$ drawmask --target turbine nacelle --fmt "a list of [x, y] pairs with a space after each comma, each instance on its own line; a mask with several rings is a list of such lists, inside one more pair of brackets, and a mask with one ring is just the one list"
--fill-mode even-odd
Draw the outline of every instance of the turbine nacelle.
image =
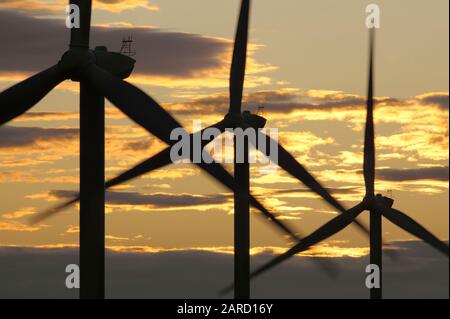
[[97, 60], [97, 65], [101, 68], [110, 73], [122, 79], [128, 78], [132, 72], [136, 61], [130, 57], [117, 52], [108, 52], [106, 47], [102, 46], [97, 46], [93, 52]]
[[384, 205], [388, 207], [392, 208], [394, 201], [393, 199], [382, 195], [383, 194], [377, 194], [375, 198], [375, 200], [380, 202]]
[[229, 113], [225, 116], [225, 120], [230, 127], [230, 128], [245, 127], [250, 127], [254, 129], [261, 129], [265, 127], [267, 120], [263, 117], [259, 115], [250, 113], [247, 109], [240, 114], [234, 113]]
[[374, 196], [365, 196], [363, 200], [363, 204], [364, 203], [366, 207], [364, 208], [367, 210], [373, 210], [376, 205], [376, 203], [379, 203], [387, 207], [392, 208], [394, 201], [394, 200], [381, 194], [377, 194]]
[[73, 81], [80, 81], [80, 74], [85, 68], [91, 64], [95, 64], [102, 69], [113, 75], [123, 79], [128, 78], [134, 68], [135, 60], [130, 57], [124, 55], [116, 52], [108, 52], [106, 46], [99, 46], [92, 50], [87, 50], [83, 48], [79, 48], [75, 47], [70, 49], [64, 53], [58, 65]]

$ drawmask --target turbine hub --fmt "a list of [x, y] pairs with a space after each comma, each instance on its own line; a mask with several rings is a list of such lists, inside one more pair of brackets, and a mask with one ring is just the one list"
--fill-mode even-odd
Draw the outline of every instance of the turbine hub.
[[72, 48], [64, 53], [59, 63], [59, 65], [63, 71], [68, 73], [73, 81], [80, 81], [81, 75], [84, 69], [88, 66], [93, 63], [104, 70], [122, 79], [128, 78], [134, 68], [135, 60], [129, 57], [116, 52], [108, 52], [106, 47], [102, 46], [98, 46], [93, 50], [88, 50], [80, 48]]
[[92, 51], [79, 48], [71, 48], [63, 54], [61, 59], [58, 64], [63, 71], [68, 73], [73, 81], [80, 81], [80, 75], [83, 69], [92, 63], [96, 63], [96, 58]]
[[226, 114], [225, 118], [224, 118], [231, 127], [229, 128], [234, 128], [242, 126], [243, 120], [242, 114], [237, 113], [233, 113], [229, 112], [231, 113]]
[[364, 197], [362, 202], [365, 204], [366, 207], [366, 210], [370, 210], [373, 206], [375, 197], [373, 196], [367, 195], [365, 196]]

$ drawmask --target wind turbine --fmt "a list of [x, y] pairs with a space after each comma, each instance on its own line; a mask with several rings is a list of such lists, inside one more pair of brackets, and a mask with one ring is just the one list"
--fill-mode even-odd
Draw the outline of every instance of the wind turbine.
[[[375, 152], [373, 115], [374, 101], [373, 97], [374, 95], [374, 42], [375, 32], [372, 27], [370, 34], [369, 78], [368, 82], [367, 111], [365, 131], [364, 152], [364, 161], [363, 168], [366, 192], [365, 196], [361, 202], [347, 211], [331, 220], [308, 236], [303, 238], [300, 242], [286, 252], [281, 255], [276, 257], [266, 264], [257, 269], [251, 274], [251, 278], [258, 276], [293, 256], [304, 251], [341, 231], [356, 219], [362, 212], [366, 210], [370, 212], [370, 263], [378, 266], [380, 271], [380, 284], [379, 288], [372, 288], [370, 292], [371, 299], [382, 299], [382, 293], [381, 279], [382, 269], [382, 240], [381, 217], [384, 217], [394, 224], [418, 238], [422, 240], [448, 257], [449, 255], [449, 246], [445, 243], [441, 241], [434, 235], [414, 220], [402, 212], [393, 208], [393, 200], [379, 194], [375, 195], [374, 187], [375, 177]], [[225, 293], [233, 287], [229, 286], [221, 292]]]
[[92, 0], [70, 0], [70, 4], [78, 6], [80, 14], [80, 28], [72, 28], [69, 49], [63, 55], [57, 64], [11, 87], [0, 94], [0, 126], [26, 112], [43, 98], [62, 81], [69, 79], [80, 82], [80, 270], [80, 298], [104, 298], [104, 96], [131, 119], [162, 140], [169, 143], [171, 130], [181, 126], [152, 99], [139, 89], [122, 80], [130, 75], [134, 65], [134, 60], [118, 53], [109, 52], [103, 47], [99, 47], [94, 50], [89, 50], [89, 41]]
[[[343, 206], [337, 202], [293, 156], [274, 140], [262, 133], [261, 129], [265, 126], [266, 120], [260, 116], [247, 111], [241, 112], [247, 53], [250, 6], [250, 0], [242, 0], [234, 46], [230, 77], [230, 104], [229, 111], [225, 118], [231, 124], [234, 129], [238, 128], [245, 129], [251, 127], [258, 130], [258, 137], [277, 145], [278, 159], [278, 165], [318, 194], [340, 212], [345, 212]], [[248, 156], [248, 143], [244, 142], [244, 150], [238, 150], [235, 136], [234, 143], [234, 174], [237, 188], [234, 195], [235, 207], [234, 221], [235, 225], [235, 241], [234, 245], [235, 265], [235, 299], [250, 299], [250, 260], [249, 251], [250, 247], [249, 232], [249, 212], [248, 195], [250, 191], [250, 180]], [[242, 152], [244, 156], [242, 163], [236, 160], [238, 152]], [[368, 233], [367, 228], [357, 221], [355, 222], [364, 232]], [[250, 139], [257, 150], [260, 144]]]
[[[235, 179], [220, 165], [214, 162], [210, 164], [204, 163], [195, 163], [201, 168], [235, 193], [236, 226], [236, 250], [239, 257], [235, 259], [236, 270], [235, 275], [239, 280], [240, 286], [236, 288], [235, 294], [236, 298], [249, 298], [249, 280], [248, 209], [248, 202], [269, 218], [284, 232], [298, 242], [299, 237], [283, 223], [279, 221], [256, 200], [249, 192], [248, 169], [248, 160], [243, 163], [235, 163]], [[223, 120], [213, 126], [223, 133], [228, 128], [234, 128], [238, 127], [259, 129], [265, 126], [265, 119], [257, 115], [246, 112], [241, 113], [242, 96], [247, 52], [248, 25], [250, 4], [250, 0], [242, 0], [239, 20], [234, 47], [230, 79], [230, 109]], [[278, 154], [278, 165], [294, 177], [300, 180], [313, 191], [318, 194], [341, 213], [346, 210], [316, 181], [297, 160], [281, 146], [277, 144]], [[170, 156], [170, 146], [153, 157], [141, 163], [106, 183], [107, 188], [111, 187], [172, 163]], [[32, 221], [37, 222], [79, 201], [79, 195], [72, 200], [49, 210], [38, 216]], [[356, 220], [356, 224], [368, 235], [368, 229]], [[321, 263], [329, 273], [332, 269]], [[271, 139], [260, 132], [261, 138]], [[210, 140], [201, 142], [203, 148]], [[174, 142], [164, 140], [170, 145]]]

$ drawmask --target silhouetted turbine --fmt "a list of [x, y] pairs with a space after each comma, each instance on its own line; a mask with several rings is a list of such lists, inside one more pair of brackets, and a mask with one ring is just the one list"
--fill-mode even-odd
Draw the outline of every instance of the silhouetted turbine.
[[[311, 234], [303, 239], [296, 245], [281, 255], [276, 257], [266, 264], [260, 267], [250, 274], [253, 279], [293, 256], [309, 249], [313, 246], [327, 239], [342, 230], [354, 221], [362, 212], [366, 210], [370, 211], [371, 231], [370, 241], [371, 257], [371, 264], [375, 264], [379, 267], [381, 276], [381, 251], [383, 245], [381, 239], [381, 215], [397, 226], [424, 241], [448, 257], [449, 255], [449, 246], [440, 240], [425, 228], [402, 212], [392, 208], [393, 200], [380, 195], [374, 196], [375, 166], [375, 155], [373, 109], [374, 104], [373, 93], [374, 41], [374, 29], [371, 29], [370, 38], [369, 79], [368, 83], [367, 112], [365, 131], [364, 152], [364, 163], [363, 165], [366, 194], [362, 201], [357, 205], [331, 220]], [[371, 289], [371, 298], [378, 299], [382, 297], [381, 288], [375, 288]], [[220, 292], [224, 294], [228, 292], [233, 288], [233, 284]]]
[[[242, 34], [247, 32], [248, 24], [249, 1], [243, 1], [238, 30], [236, 37], [230, 80], [230, 87], [237, 87], [237, 91], [242, 91], [243, 86], [243, 79], [244, 73], [239, 71], [246, 66], [242, 61], [242, 56], [246, 57], [247, 36]], [[171, 145], [151, 158], [142, 162], [133, 168], [106, 182], [105, 187], [107, 189], [126, 182], [132, 179], [160, 168], [172, 163], [170, 156]], [[218, 163], [212, 161], [212, 163], [197, 163], [198, 166], [221, 183], [226, 187], [234, 192], [236, 188], [236, 183], [231, 175]], [[285, 234], [295, 241], [299, 241], [299, 235], [284, 223], [278, 220], [275, 215], [271, 213], [252, 195], [248, 193], [248, 201]], [[79, 194], [69, 201], [49, 209], [31, 218], [31, 223], [38, 223], [45, 219], [78, 202], [80, 198]], [[217, 124], [210, 126], [209, 128], [216, 127], [220, 132], [224, 132], [226, 128], [231, 128], [235, 126], [235, 122], [231, 114], [237, 114], [230, 111], [230, 114]], [[327, 194], [325, 190], [320, 188], [320, 185], [302, 168], [295, 173], [303, 178], [304, 174], [304, 181], [319, 191], [323, 193]], [[335, 276], [336, 272], [336, 267], [327, 262], [318, 261], [324, 270], [331, 276]], [[261, 119], [256, 115], [245, 116], [246, 121], [245, 125], [257, 123], [261, 123]], [[202, 140], [202, 148], [208, 144], [212, 140]], [[241, 92], [238, 99], [232, 93], [232, 99], [240, 101], [242, 96]], [[165, 140], [169, 144], [173, 144], [175, 141]], [[237, 116], [238, 120], [243, 120], [243, 117]], [[203, 129], [200, 133], [195, 133], [203, 136]], [[296, 160], [292, 158], [288, 158], [291, 162]], [[334, 201], [328, 193], [327, 197]], [[240, 112], [240, 106], [239, 109], [233, 112]], [[191, 141], [194, 135], [191, 134]]]
[[[242, 1], [241, 9], [233, 54], [233, 58], [230, 77], [230, 108], [229, 112], [222, 121], [215, 125], [222, 133], [227, 128], [234, 128], [239, 127], [246, 128], [251, 126], [259, 130], [265, 123], [265, 119], [253, 114], [242, 115], [241, 110], [243, 85], [245, 73], [245, 66], [247, 47], [249, 12], [250, 0]], [[346, 211], [342, 205], [338, 202], [317, 182], [313, 176], [309, 174], [303, 166], [297, 162], [295, 158], [285, 150], [282, 146], [277, 144], [278, 148], [278, 164], [290, 174], [301, 181], [313, 191], [318, 194], [341, 213]], [[143, 162], [137, 166], [106, 183], [107, 188], [124, 182], [138, 176], [171, 163], [169, 147], [152, 158]], [[198, 165], [234, 192], [238, 186], [233, 186], [237, 184], [242, 192], [242, 184], [248, 184], [248, 178], [240, 178], [238, 173], [236, 184], [230, 175], [218, 163], [208, 164], [202, 163]], [[255, 198], [248, 194], [248, 201], [255, 207], [261, 211], [268, 217], [281, 229], [292, 237], [298, 240], [298, 236], [285, 225], [276, 219], [274, 215], [268, 212]], [[78, 198], [74, 199], [55, 208], [51, 209], [43, 214], [36, 217], [33, 221], [37, 221], [49, 216], [63, 208], [67, 207], [77, 202]], [[242, 207], [246, 205], [246, 200], [245, 196], [235, 196], [235, 202], [241, 202]], [[366, 233], [368, 233], [368, 229], [357, 221], [357, 225]], [[260, 132], [262, 138], [271, 139]], [[244, 280], [243, 285], [248, 285], [248, 280]], [[248, 256], [248, 248], [241, 249], [241, 251], [245, 250]], [[168, 144], [174, 143], [165, 139]], [[241, 164], [237, 163], [245, 171]], [[271, 143], [276, 143], [272, 139]], [[259, 145], [254, 145], [257, 149]], [[328, 272], [332, 269], [328, 267]], [[206, 141], [204, 145], [210, 141]], [[246, 232], [245, 236], [249, 236]], [[245, 264], [242, 268], [246, 268]]]
[[78, 6], [80, 10], [80, 28], [71, 29], [70, 47], [57, 64], [11, 87], [0, 94], [0, 126], [26, 112], [61, 82], [68, 79], [80, 82], [80, 247], [80, 298], [104, 298], [104, 96], [131, 119], [165, 142], [169, 144], [171, 131], [181, 126], [175, 119], [142, 91], [121, 79], [128, 77], [134, 66], [134, 60], [118, 53], [108, 52], [102, 46], [93, 50], [89, 50], [89, 41], [91, 10], [91, 0], [73, 0], [69, 2]]

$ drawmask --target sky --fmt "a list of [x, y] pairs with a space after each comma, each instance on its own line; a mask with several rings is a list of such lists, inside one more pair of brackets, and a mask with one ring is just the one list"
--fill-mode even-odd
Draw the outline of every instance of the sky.
[[[365, 8], [369, 1], [284, 1], [253, 0], [251, 15], [249, 62], [247, 68], [243, 108], [253, 112], [263, 106], [268, 128], [278, 128], [280, 142], [348, 208], [363, 198], [362, 158], [367, 76], [368, 31], [365, 26]], [[394, 198], [396, 208], [406, 213], [443, 240], [448, 240], [448, 1], [402, 1], [376, 1], [381, 9], [381, 27], [377, 32], [375, 73], [377, 170], [376, 191]], [[228, 110], [228, 76], [239, 1], [177, 0], [154, 1], [138, 0], [94, 0], [91, 46], [106, 45], [110, 51], [119, 51], [123, 36], [133, 35], [136, 66], [129, 80], [156, 100], [190, 131], [194, 120], [201, 120], [204, 127], [220, 120]], [[28, 219], [39, 212], [66, 199], [78, 189], [78, 109], [78, 83], [65, 81], [29, 112], [0, 128], [0, 244], [2, 261], [8, 249], [25, 254], [9, 262], [15, 263], [35, 253], [53, 251], [57, 254], [72, 253], [78, 242], [78, 210], [74, 207], [38, 225], [30, 225]], [[164, 258], [169, 252], [189, 261], [200, 252], [221, 258], [229, 258], [233, 243], [233, 204], [231, 194], [192, 165], [174, 164], [112, 190], [106, 196], [106, 243], [112, 254], [129, 258]], [[0, 37], [2, 44], [0, 59], [0, 91], [56, 63], [67, 48], [70, 33], [65, 27], [65, 2], [53, 0], [0, 0]], [[308, 234], [335, 216], [336, 212], [280, 169], [268, 174], [258, 163], [251, 170], [251, 190], [269, 209], [302, 234]], [[137, 126], [107, 102], [106, 107], [106, 175], [110, 178], [163, 149], [165, 144]], [[345, 266], [353, 259], [362, 265], [368, 262], [368, 241], [353, 225], [293, 261], [298, 264], [312, 256], [333, 259]], [[253, 210], [251, 220], [251, 243], [254, 260], [285, 251], [291, 243]], [[448, 279], [425, 288], [426, 276], [438, 270], [428, 268], [428, 262], [418, 262], [410, 275], [421, 279], [410, 289], [397, 287], [395, 296], [406, 296], [415, 287], [418, 296], [434, 295], [448, 297]], [[413, 237], [386, 221], [383, 225], [383, 239], [408, 256], [414, 252], [421, 259], [432, 253], [432, 248], [411, 246]], [[448, 268], [448, 260], [437, 255], [437, 269]], [[206, 287], [199, 295], [214, 295], [214, 289]], [[349, 292], [350, 297], [364, 295], [363, 289]], [[281, 289], [272, 296], [293, 296]], [[12, 283], [1, 295], [13, 294]], [[288, 285], [289, 277], [277, 278]], [[360, 217], [368, 225], [366, 213]]]

